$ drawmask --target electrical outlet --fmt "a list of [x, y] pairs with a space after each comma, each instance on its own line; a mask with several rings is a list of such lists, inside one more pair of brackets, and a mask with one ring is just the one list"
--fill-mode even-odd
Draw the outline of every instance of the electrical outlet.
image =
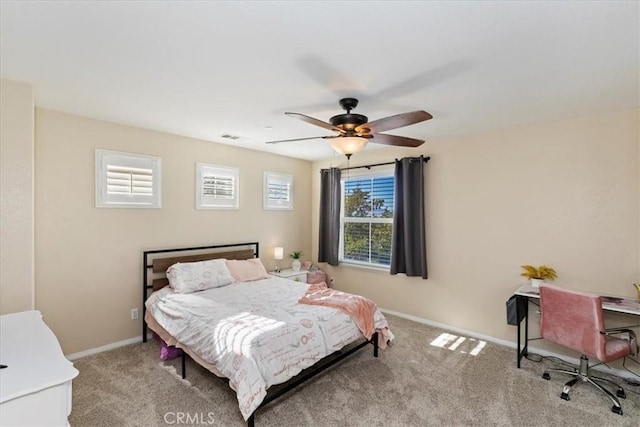
[[330, 277], [330, 284], [331, 286], [335, 285], [335, 281], [333, 277]]
[[137, 320], [139, 316], [139, 313], [138, 308], [134, 308], [132, 309], [131, 310], [131, 320]]

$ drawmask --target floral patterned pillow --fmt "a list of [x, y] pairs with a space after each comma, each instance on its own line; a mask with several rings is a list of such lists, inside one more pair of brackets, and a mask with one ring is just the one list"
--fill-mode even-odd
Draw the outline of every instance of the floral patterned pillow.
[[170, 266], [166, 273], [167, 277], [172, 288], [178, 293], [189, 293], [197, 291], [229, 285], [235, 281], [227, 267], [224, 259], [215, 259], [206, 261], [187, 263], [177, 263]]

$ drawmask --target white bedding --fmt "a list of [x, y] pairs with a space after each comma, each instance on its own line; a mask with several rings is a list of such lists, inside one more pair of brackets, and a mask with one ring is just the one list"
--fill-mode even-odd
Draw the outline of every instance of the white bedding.
[[[176, 339], [205, 361], [212, 364], [222, 374], [229, 379], [230, 386], [236, 391], [241, 413], [246, 420], [265, 398], [268, 387], [284, 382], [328, 355], [361, 337], [361, 333], [348, 315], [329, 307], [297, 304], [298, 299], [304, 295], [310, 285], [276, 277], [251, 282], [241, 282], [218, 288], [187, 294], [174, 293], [170, 287], [166, 287], [152, 294], [146, 302], [147, 309], [157, 323]], [[376, 330], [388, 327], [387, 321], [380, 311], [376, 309], [375, 316]]]

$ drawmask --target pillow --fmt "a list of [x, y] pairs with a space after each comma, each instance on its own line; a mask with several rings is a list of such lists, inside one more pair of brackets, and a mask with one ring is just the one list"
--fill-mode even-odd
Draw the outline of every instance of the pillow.
[[253, 259], [241, 260], [226, 260], [226, 264], [233, 278], [237, 281], [251, 281], [268, 278], [270, 277], [259, 258], [251, 258]]
[[177, 263], [170, 266], [166, 273], [166, 275], [172, 288], [179, 293], [189, 293], [197, 291], [229, 285], [235, 281], [227, 268], [224, 258], [211, 260], [188, 263]]

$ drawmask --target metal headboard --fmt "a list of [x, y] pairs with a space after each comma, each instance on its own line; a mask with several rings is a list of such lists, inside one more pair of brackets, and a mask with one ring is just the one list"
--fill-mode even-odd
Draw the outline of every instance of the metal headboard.
[[[259, 242], [248, 242], [246, 243], [240, 243], [191, 247], [186, 247], [150, 250], [143, 252], [143, 286], [142, 315], [142, 330], [143, 342], [147, 342], [147, 325], [145, 319], [146, 311], [146, 307], [145, 303], [149, 295], [149, 290], [154, 290], [154, 283], [149, 283], [149, 270], [152, 269], [156, 273], [166, 271], [169, 265], [165, 262], [163, 265], [162, 270], [154, 269], [157, 260], [161, 260], [165, 258], [156, 256], [159, 254], [173, 254], [189, 252], [192, 254], [180, 256], [173, 255], [169, 258], [173, 263], [181, 260], [184, 262], [209, 259], [220, 258], [222, 254], [229, 255], [231, 259], [235, 258], [233, 255], [235, 251], [230, 251], [224, 252], [220, 249], [229, 249], [236, 248], [238, 254], [246, 254], [248, 248], [253, 248], [253, 258], [259, 258]], [[209, 250], [213, 250], [210, 252], [205, 252]], [[157, 282], [157, 279], [152, 282]]]

